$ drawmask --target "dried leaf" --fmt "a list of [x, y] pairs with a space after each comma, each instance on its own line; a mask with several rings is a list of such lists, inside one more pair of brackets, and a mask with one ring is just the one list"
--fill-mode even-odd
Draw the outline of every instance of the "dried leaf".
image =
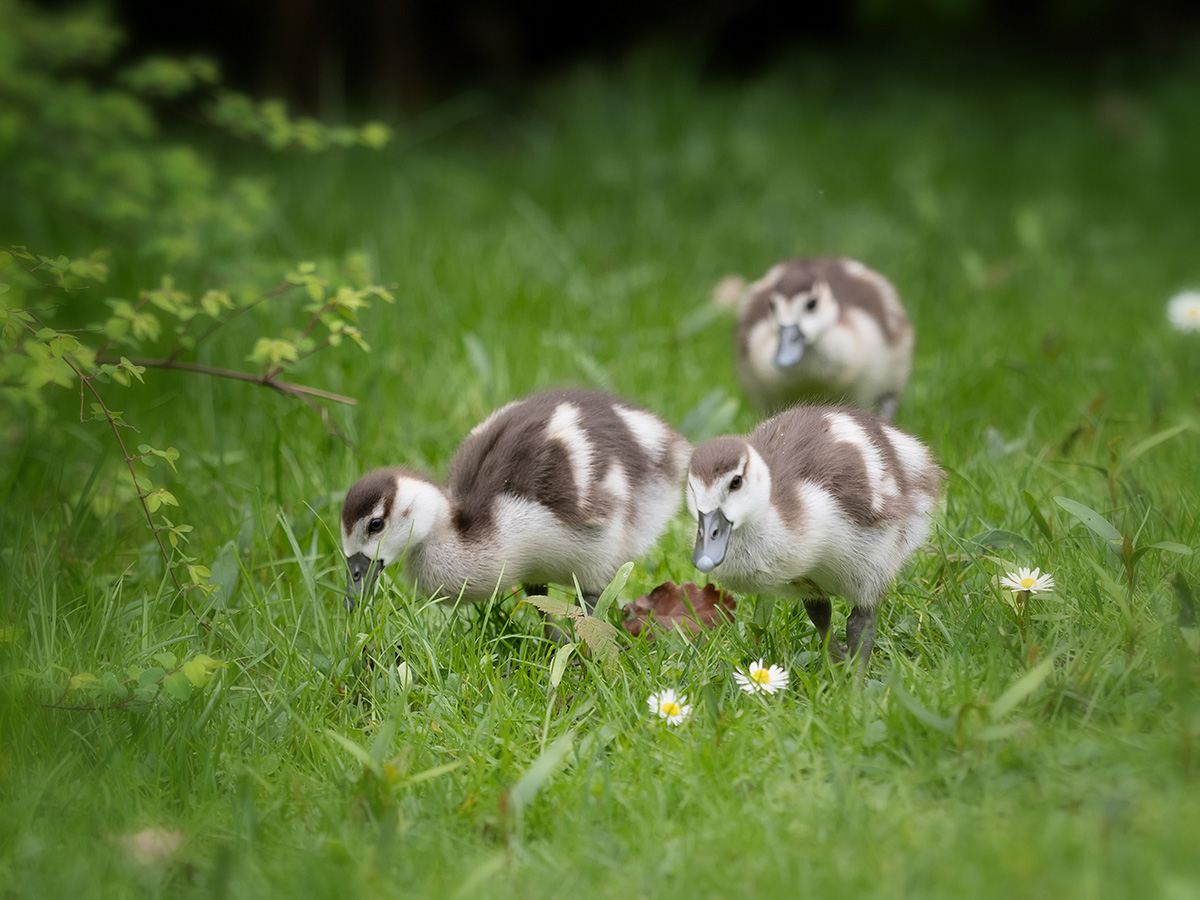
[[525, 601], [533, 605], [544, 613], [551, 615], [562, 616], [572, 618], [577, 618], [584, 615], [584, 611], [576, 605], [565, 601], [542, 595], [525, 596]]
[[643, 595], [625, 608], [623, 626], [632, 636], [639, 636], [645, 629], [648, 638], [652, 638], [657, 628], [647, 628], [650, 623], [663, 629], [679, 628], [690, 634], [697, 634], [732, 620], [737, 603], [733, 595], [709, 583], [702, 590], [692, 581], [678, 586], [668, 580], [654, 589], [647, 595]]
[[591, 651], [594, 657], [600, 661], [605, 668], [617, 664], [618, 652], [615, 641], [617, 634], [617, 629], [609, 623], [590, 616], [583, 616], [574, 621], [575, 628], [580, 637]]

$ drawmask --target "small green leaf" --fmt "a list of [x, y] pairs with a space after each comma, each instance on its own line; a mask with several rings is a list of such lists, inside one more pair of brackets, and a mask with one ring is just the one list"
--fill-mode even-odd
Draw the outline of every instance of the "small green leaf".
[[121, 357], [119, 361], [121, 368], [127, 371], [140, 382], [144, 384], [143, 374], [145, 371], [145, 366], [137, 366], [125, 357]]
[[1070, 498], [1058, 496], [1054, 498], [1055, 503], [1083, 524], [1103, 541], [1115, 550], [1120, 547], [1123, 541], [1122, 534], [1100, 514], [1083, 504]]
[[83, 672], [71, 677], [68, 683], [68, 689], [73, 690], [83, 689], [98, 683], [98, 678], [90, 672]]
[[196, 658], [194, 658], [184, 663], [181, 670], [189, 682], [196, 687], [203, 687], [208, 680], [209, 674], [203, 662]]
[[187, 700], [193, 692], [193, 685], [184, 672], [178, 671], [165, 676], [162, 682], [163, 690], [174, 698], [181, 700]]
[[207, 579], [211, 575], [211, 571], [207, 567], [200, 565], [187, 564], [190, 579], [192, 580], [193, 584], [199, 584], [203, 579]]
[[178, 665], [178, 661], [176, 655], [169, 651], [161, 651], [152, 657], [165, 669], [173, 669]]
[[144, 670], [136, 677], [140, 688], [155, 685], [163, 679], [165, 675], [165, 669], [156, 666]]
[[128, 696], [128, 691], [124, 685], [119, 681], [113, 673], [109, 672], [105, 672], [100, 680], [100, 685], [102, 693], [108, 697], [118, 701], [125, 700]]
[[567, 643], [558, 649], [556, 653], [550, 669], [550, 684], [552, 688], [557, 688], [561, 682], [563, 676], [569, 662], [570, 657], [578, 645], [574, 643]]

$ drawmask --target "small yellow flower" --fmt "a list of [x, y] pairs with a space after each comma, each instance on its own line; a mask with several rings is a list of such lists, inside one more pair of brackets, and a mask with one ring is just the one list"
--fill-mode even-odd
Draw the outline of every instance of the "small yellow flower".
[[1001, 585], [1013, 591], [1037, 594], [1052, 591], [1054, 587], [1053, 576], [1048, 573], [1042, 574], [1039, 568], [1031, 569], [1020, 567], [1016, 573], [1007, 573], [1001, 580]]
[[690, 715], [691, 705], [687, 703], [687, 695], [677, 695], [673, 689], [665, 689], [660, 693], [650, 695], [647, 702], [650, 709], [660, 717], [666, 719], [668, 724], [675, 725], [679, 724]]
[[748, 673], [736, 671], [734, 676], [742, 690], [748, 693], [762, 693], [773, 694], [787, 686], [789, 679], [789, 673], [777, 664], [765, 667], [762, 659], [750, 664]]
[[1200, 291], [1183, 291], [1170, 299], [1167, 305], [1167, 316], [1172, 327], [1179, 331], [1186, 332], [1200, 331]]

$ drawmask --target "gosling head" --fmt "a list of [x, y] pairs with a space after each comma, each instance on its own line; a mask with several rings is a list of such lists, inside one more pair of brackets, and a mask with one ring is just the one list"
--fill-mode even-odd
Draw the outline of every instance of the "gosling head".
[[774, 359], [775, 366], [787, 369], [799, 363], [808, 344], [816, 342], [837, 322], [839, 314], [837, 303], [827, 281], [821, 278], [796, 278], [791, 271], [786, 271], [769, 289], [769, 305], [770, 315], [778, 330], [778, 344]]
[[341, 517], [341, 535], [349, 569], [346, 603], [351, 610], [358, 600], [368, 596], [383, 568], [400, 558], [408, 547], [423, 543], [434, 526], [439, 501], [444, 503], [444, 497], [437, 486], [413, 473], [395, 468], [370, 472], [351, 487], [344, 500]]
[[725, 436], [708, 441], [695, 450], [689, 468], [687, 484], [687, 502], [690, 513], [697, 518], [698, 528], [693, 557], [694, 565], [703, 572], [710, 572], [724, 560], [732, 533], [753, 519], [766, 506], [770, 505], [771, 481], [768, 467], [755, 449], [746, 441], [737, 437]]

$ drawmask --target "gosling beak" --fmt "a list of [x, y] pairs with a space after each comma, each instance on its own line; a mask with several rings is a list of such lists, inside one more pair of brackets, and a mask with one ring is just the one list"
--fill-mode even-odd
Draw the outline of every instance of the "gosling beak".
[[724, 560], [732, 528], [732, 524], [724, 515], [719, 508], [711, 512], [699, 512], [698, 531], [693, 556], [694, 565], [703, 572], [710, 572]]
[[348, 579], [347, 594], [345, 601], [347, 609], [352, 611], [359, 599], [365, 599], [369, 594], [383, 567], [382, 563], [378, 559], [372, 560], [360, 551], [347, 558], [348, 568]]
[[788, 368], [799, 362], [804, 354], [806, 343], [806, 338], [798, 325], [781, 325], [778, 330], [778, 346], [774, 359], [774, 364], [781, 368]]

